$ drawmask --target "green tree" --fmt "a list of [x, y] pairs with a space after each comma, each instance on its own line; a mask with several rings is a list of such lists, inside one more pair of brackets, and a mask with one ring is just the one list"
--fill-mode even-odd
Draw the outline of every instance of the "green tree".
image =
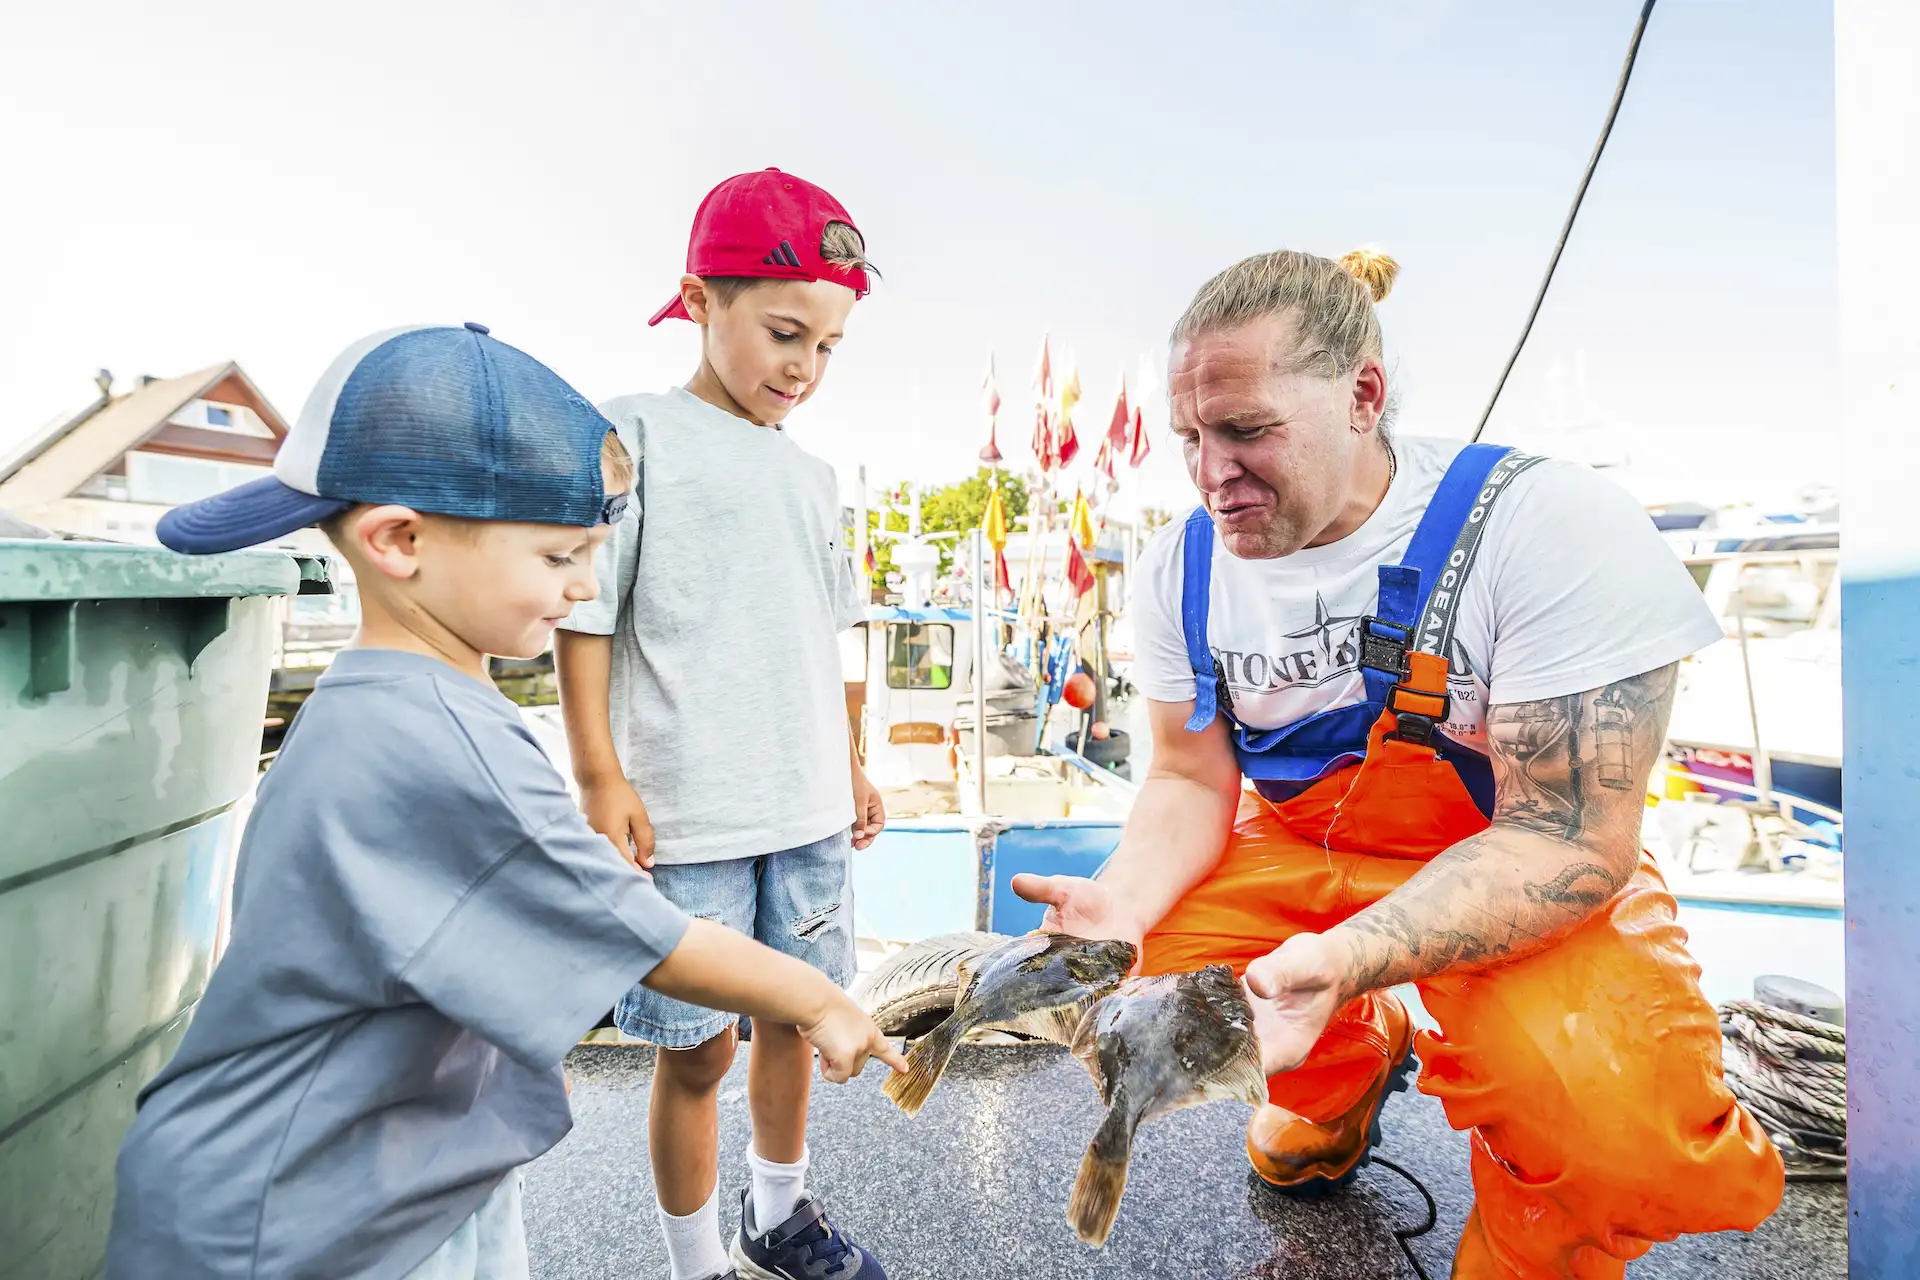
[[[966, 479], [921, 490], [921, 526], [923, 532], [970, 531], [982, 524], [995, 473], [984, 467]], [[1023, 478], [1002, 471], [997, 478], [1011, 531], [1016, 517], [1028, 514], [1029, 498]], [[877, 577], [882, 580], [893, 569], [890, 541], [873, 541]], [[963, 539], [939, 543], [941, 549], [940, 572], [950, 572], [958, 545]], [[909, 525], [904, 511], [887, 512], [885, 529], [904, 532]], [[881, 530], [882, 512], [875, 510], [869, 512], [869, 530]]]
[[[983, 466], [974, 476], [926, 491], [922, 499], [922, 529], [928, 532], [953, 530], [964, 533], [980, 526], [983, 520], [993, 482], [993, 472]], [[1010, 531], [1016, 518], [1028, 513], [1028, 496], [1024, 480], [1019, 477], [1002, 473], [998, 481]], [[948, 572], [964, 539], [941, 543], [940, 572]]]

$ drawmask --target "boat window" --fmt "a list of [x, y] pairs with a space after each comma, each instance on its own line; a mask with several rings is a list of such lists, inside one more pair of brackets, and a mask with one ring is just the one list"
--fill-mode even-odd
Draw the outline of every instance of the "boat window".
[[954, 629], [950, 624], [909, 622], [888, 624], [887, 682], [890, 688], [911, 689], [947, 689], [952, 687], [954, 643]]

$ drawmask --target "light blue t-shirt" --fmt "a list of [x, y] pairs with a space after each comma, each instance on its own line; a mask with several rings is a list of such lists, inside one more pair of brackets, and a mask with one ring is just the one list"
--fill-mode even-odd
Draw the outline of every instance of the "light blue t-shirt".
[[355, 649], [340, 654], [302, 710], [261, 786], [239, 856], [231, 938], [176, 1056], [146, 1087], [120, 1157], [107, 1274], [111, 1279], [401, 1277], [440, 1246], [512, 1170], [551, 1148], [572, 1126], [559, 1063], [578, 1037], [679, 943], [687, 921], [578, 814], [563, 782], [499, 691], [422, 655]]

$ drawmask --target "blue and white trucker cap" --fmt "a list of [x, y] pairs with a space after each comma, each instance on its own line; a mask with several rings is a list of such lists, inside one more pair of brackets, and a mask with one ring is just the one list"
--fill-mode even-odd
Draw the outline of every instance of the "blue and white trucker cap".
[[603, 438], [614, 426], [573, 388], [539, 361], [490, 336], [486, 326], [470, 322], [463, 327], [410, 327], [373, 334], [349, 346], [327, 369], [277, 452], [271, 476], [171, 510], [157, 523], [158, 540], [175, 551], [193, 554], [219, 553], [272, 541], [360, 504], [399, 504], [427, 513], [484, 520], [591, 526], [619, 518], [626, 494], [605, 495], [600, 457]]

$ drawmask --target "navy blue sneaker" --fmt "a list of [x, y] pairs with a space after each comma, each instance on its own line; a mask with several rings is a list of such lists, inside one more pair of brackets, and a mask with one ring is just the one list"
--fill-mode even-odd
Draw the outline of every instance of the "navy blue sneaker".
[[873, 1256], [852, 1243], [831, 1224], [818, 1200], [809, 1192], [791, 1215], [777, 1226], [763, 1231], [754, 1220], [751, 1187], [741, 1190], [741, 1227], [731, 1247], [731, 1259], [741, 1280], [885, 1280], [885, 1271]]

